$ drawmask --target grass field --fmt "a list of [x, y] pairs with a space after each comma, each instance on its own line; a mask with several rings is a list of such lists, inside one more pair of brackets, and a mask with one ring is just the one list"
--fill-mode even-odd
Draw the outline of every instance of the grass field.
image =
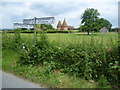
[[[93, 42], [99, 43], [103, 42], [103, 45], [108, 46], [106, 45], [112, 44], [116, 44], [116, 43], [118, 40], [118, 33], [96, 33], [89, 35], [88, 35], [85, 33], [69, 33], [71, 34], [58, 33], [48, 34], [50, 33], [46, 34], [49, 41], [53, 41], [59, 44], [69, 44], [70, 43], [75, 45], [77, 43], [82, 43], [83, 41], [87, 43], [90, 43], [92, 39], [93, 40], [95, 41]], [[34, 35], [32, 34], [22, 34], [22, 38], [23, 36], [24, 40], [28, 40], [30, 42], [29, 40], [31, 40], [31, 44], [33, 41], [32, 41], [34, 37]], [[37, 37], [38, 35], [38, 40], [40, 38], [38, 33]]]
[[69, 43], [74, 43], [72, 44], [78, 43], [82, 43], [83, 41], [88, 42], [90, 42], [92, 38], [93, 39], [94, 39], [96, 43], [98, 43], [102, 41], [103, 39], [103, 43], [107, 45], [108, 44], [113, 43], [111, 41], [112, 39], [114, 44], [117, 40], [118, 39], [118, 35], [115, 33], [104, 34], [103, 32], [103, 34], [99, 33], [93, 34], [94, 35], [90, 34], [92, 35], [87, 35], [84, 33], [80, 34], [82, 33], [77, 33], [75, 34], [47, 34], [49, 40], [53, 40], [59, 43], [66, 43], [64, 44]]
[[[56, 65], [57, 63], [52, 63], [55, 61], [53, 60], [51, 65], [51, 63], [45, 64], [49, 66], [46, 67], [45, 65], [38, 65], [34, 66], [30, 64], [31, 65], [19, 65], [18, 62], [20, 58], [20, 54], [19, 50], [17, 53], [13, 48], [14, 48], [13, 40], [8, 39], [4, 37], [3, 40], [3, 44], [4, 42], [7, 48], [3, 48], [2, 55], [3, 55], [2, 62], [3, 67], [2, 65], [4, 71], [11, 72], [19, 76], [27, 79], [34, 82], [44, 86], [46, 87], [59, 88], [103, 88], [101, 87], [108, 88], [113, 87], [114, 85], [118, 87], [119, 86], [117, 82], [115, 82], [114, 80], [112, 84], [108, 82], [105, 77], [101, 77], [101, 79], [97, 81], [97, 80], [93, 82], [89, 82], [89, 78], [88, 81], [81, 77], [77, 77], [73, 74], [72, 76], [71, 74], [62, 72], [58, 69], [53, 70], [49, 70], [50, 67], [53, 67], [54, 64]], [[61, 54], [61, 55], [58, 59], [59, 61], [67, 57], [70, 60], [79, 59], [75, 54], [80, 52], [79, 49], [85, 46], [91, 54], [91, 55], [97, 59], [94, 60], [96, 60], [103, 57], [103, 65], [104, 63], [108, 64], [104, 61], [105, 58], [105, 60], [110, 57], [104, 56], [106, 55], [104, 51], [100, 52], [101, 51], [101, 47], [107, 48], [107, 51], [111, 51], [113, 49], [117, 47], [118, 43], [118, 33], [96, 33], [88, 35], [85, 33], [69, 33], [65, 34], [61, 33], [57, 33], [51, 34], [48, 33], [46, 34], [47, 40], [50, 44], [50, 45], [58, 47], [63, 48], [63, 51], [62, 49], [58, 50], [58, 55], [60, 55], [60, 53], [63, 53], [64, 55]], [[33, 34], [23, 34], [22, 32], [21, 36], [24, 44], [27, 45], [33, 45], [34, 39], [33, 40], [34, 36]], [[52, 49], [47, 48], [45, 52], [44, 50], [42, 57], [43, 58], [47, 60], [48, 59], [50, 58], [52, 54], [50, 50], [52, 50]], [[83, 60], [83, 62], [87, 59], [89, 63], [89, 58], [91, 59], [92, 58], [87, 55], [88, 54], [86, 50], [85, 53], [85, 60]], [[118, 61], [116, 57], [114, 55], [108, 54], [112, 59], [114, 64], [114, 61]], [[78, 51], [74, 52], [69, 52], [71, 49], [67, 48], [68, 45], [73, 46], [72, 48], [73, 51], [73, 48]], [[39, 34], [37, 34], [37, 39], [38, 41], [41, 40], [41, 35]], [[8, 34], [7, 33], [8, 37], [12, 37], [15, 35], [13, 34]], [[95, 50], [95, 49], [89, 49], [89, 48], [91, 45], [97, 49]], [[78, 60], [72, 63], [75, 63], [76, 65], [79, 63]], [[44, 53], [48, 53], [48, 56], [44, 56]], [[91, 51], [94, 50], [97, 52], [95, 53], [93, 52]], [[111, 71], [109, 72], [115, 73], [117, 73], [113, 71]], [[96, 53], [99, 53], [100, 56], [96, 56], [98, 55]], [[113, 50], [112, 52], [117, 52]], [[54, 51], [54, 47], [53, 47], [53, 51]], [[68, 57], [70, 55], [71, 58]], [[8, 42], [9, 40], [9, 43], [5, 43]], [[83, 58], [79, 57], [81, 58], [80, 60]], [[111, 70], [110, 67], [109, 70]], [[114, 82], [116, 83], [114, 84], [113, 84]], [[107, 62], [109, 61], [108, 59]], [[45, 61], [45, 62], [46, 63], [47, 61]], [[65, 68], [68, 69], [70, 68]], [[65, 47], [65, 51], [64, 49]]]

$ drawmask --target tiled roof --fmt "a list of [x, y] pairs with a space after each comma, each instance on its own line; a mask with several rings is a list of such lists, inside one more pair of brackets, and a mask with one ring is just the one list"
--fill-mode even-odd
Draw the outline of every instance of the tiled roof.
[[61, 21], [59, 21], [57, 27], [61, 27]]
[[66, 20], [64, 18], [64, 21], [62, 25], [63, 26], [67, 26]]

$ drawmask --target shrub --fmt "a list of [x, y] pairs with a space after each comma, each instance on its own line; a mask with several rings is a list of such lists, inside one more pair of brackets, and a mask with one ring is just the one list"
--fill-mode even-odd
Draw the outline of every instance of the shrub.
[[[30, 64], [34, 65], [39, 64], [38, 59], [38, 51], [36, 47], [35, 46], [31, 46], [31, 48], [30, 46], [28, 50], [24, 49], [23, 49], [21, 53], [20, 60], [18, 61], [19, 63], [27, 65], [28, 64], [29, 65]], [[28, 48], [28, 47], [27, 46], [27, 48]]]
[[3, 32], [2, 37], [2, 49], [10, 49], [18, 51], [20, 51], [20, 50], [22, 47], [22, 41], [21, 36], [19, 32], [19, 30], [15, 30], [15, 32], [12, 36], [11, 34], [6, 34], [6, 32]]
[[102, 75], [99, 80], [98, 83], [99, 87], [105, 87], [109, 85], [109, 83], [106, 78], [106, 77]]
[[26, 43], [25, 48], [22, 49], [21, 54], [20, 60], [18, 62], [22, 63], [23, 64], [28, 64], [37, 65], [41, 63], [42, 64], [43, 64], [43, 60], [46, 58], [44, 54], [46, 53], [46, 48], [50, 47], [49, 46], [49, 42], [48, 44], [47, 39], [46, 37], [43, 33], [42, 31], [39, 35], [40, 35], [40, 37], [39, 42], [37, 39], [37, 43], [35, 45], [31, 45], [27, 44]]
[[[22, 57], [20, 61], [22, 61], [26, 60], [27, 62], [27, 64], [38, 65], [38, 64], [47, 66], [46, 67], [46, 72], [50, 72], [51, 70], [58, 69], [65, 73], [70, 73], [68, 74], [73, 75], [85, 78], [86, 79], [93, 79], [97, 81], [100, 79], [101, 79], [101, 75], [102, 75], [110, 82], [114, 80], [115, 81], [119, 82], [118, 79], [119, 65], [118, 67], [119, 58], [117, 54], [113, 54], [115, 53], [117, 48], [112, 50], [111, 52], [106, 52], [108, 51], [104, 49], [101, 44], [95, 44], [87, 43], [87, 45], [83, 44], [75, 46], [69, 44], [65, 46], [60, 45], [58, 46], [53, 45], [49, 43], [48, 45], [47, 40], [44, 36], [41, 36], [41, 41], [38, 41], [37, 46], [32, 48], [29, 48], [28, 54], [20, 55], [23, 57], [26, 55], [24, 59], [23, 59]], [[45, 42], [47, 43], [42, 43]], [[24, 53], [26, 52], [21, 52]], [[27, 56], [27, 60], [26, 58]], [[24, 64], [26, 64], [25, 62]]]
[[27, 30], [27, 28], [21, 28], [21, 30]]

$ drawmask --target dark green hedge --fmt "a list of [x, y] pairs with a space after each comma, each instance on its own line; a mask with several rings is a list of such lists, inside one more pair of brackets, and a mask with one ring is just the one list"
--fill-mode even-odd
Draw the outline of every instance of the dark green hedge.
[[[77, 30], [49, 30], [43, 31], [42, 29], [43, 32], [50, 33], [75, 33], [79, 31]], [[21, 33], [34, 33], [34, 30], [20, 30]], [[10, 31], [5, 31], [9, 33], [14, 33], [16, 31], [14, 30]], [[41, 32], [41, 30], [39, 31], [37, 31], [37, 33]]]

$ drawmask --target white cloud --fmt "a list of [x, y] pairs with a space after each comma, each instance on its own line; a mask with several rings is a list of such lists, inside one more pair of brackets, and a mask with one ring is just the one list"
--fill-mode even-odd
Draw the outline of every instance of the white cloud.
[[113, 27], [116, 27], [118, 24], [118, 3], [116, 2], [99, 2], [101, 3], [95, 2], [97, 3], [89, 3], [88, 6], [89, 7], [93, 8], [91, 7], [98, 9], [98, 11], [99, 11], [101, 15], [100, 16], [110, 21], [113, 25]]
[[[118, 9], [117, 4], [118, 0], [114, 0], [114, 2], [111, 0], [100, 0], [98, 3], [97, 0], [92, 0], [93, 2], [88, 1], [88, 0], [80, 2], [77, 1], [79, 0], [72, 2], [68, 1], [64, 2], [61, 1], [60, 3], [56, 2], [50, 2], [52, 3], [46, 2], [42, 3], [42, 1], [36, 2], [22, 2], [24, 1], [16, 2], [17, 1], [12, 2], [13, 0], [9, 2], [5, 2], [6, 1], [5, 0], [1, 0], [5, 3], [2, 3], [2, 8], [3, 8], [0, 12], [2, 16], [0, 19], [0, 22], [2, 18], [4, 20], [2, 21], [3, 27], [1, 25], [0, 28], [12, 28], [13, 22], [22, 22], [23, 19], [26, 18], [40, 17], [51, 16], [55, 16], [56, 21], [54, 25], [55, 27], [58, 21], [58, 20], [62, 20], [62, 22], [64, 18], [66, 18], [68, 25], [72, 25], [76, 27], [78, 27], [80, 24], [80, 18], [82, 14], [86, 8], [92, 8], [99, 9], [97, 10], [101, 13], [101, 17], [103, 17], [109, 20], [114, 26], [114, 27], [118, 25], [117, 23], [118, 17]], [[106, 2], [107, 1], [109, 2]]]
[[12, 2], [8, 3], [3, 3], [2, 9], [3, 8], [0, 13], [1, 13], [2, 17], [1, 19], [0, 17], [0, 21], [3, 21], [0, 23], [2, 23], [0, 27], [1, 28], [13, 28], [13, 23], [16, 22], [23, 22], [21, 21], [25, 18], [32, 18], [36, 16], [37, 17], [45, 16], [46, 14], [44, 12], [30, 9], [30, 7], [32, 4], [28, 2], [24, 3], [17, 3], [17, 5], [15, 1], [15, 3], [10, 3]]
[[110, 21], [113, 25], [113, 27], [116, 27], [118, 24], [118, 10], [117, 3], [108, 2], [110, 3], [106, 2], [100, 2], [102, 3], [98, 2], [100, 3], [96, 2], [93, 3], [94, 2], [92, 2], [90, 3], [86, 3], [85, 6], [80, 6], [80, 5], [76, 7], [79, 9], [76, 10], [64, 13], [61, 14], [57, 16], [57, 21], [60, 17], [61, 20], [64, 16], [70, 23], [71, 24], [72, 24], [76, 27], [78, 27], [80, 24], [80, 18], [82, 14], [86, 8], [94, 8], [98, 10], [98, 13], [99, 11], [101, 15], [99, 16], [102, 17]]
[[80, 19], [82, 12], [83, 14], [84, 9], [78, 9], [80, 10], [75, 10], [68, 12], [60, 14], [61, 15], [56, 16], [56, 19], [57, 23], [56, 21], [55, 26], [58, 22], [58, 20], [59, 20], [63, 21], [64, 19], [65, 18], [67, 22], [68, 25], [72, 25], [76, 27], [78, 27], [80, 24]]
[[120, 0], [0, 0], [3, 2], [118, 2]]

